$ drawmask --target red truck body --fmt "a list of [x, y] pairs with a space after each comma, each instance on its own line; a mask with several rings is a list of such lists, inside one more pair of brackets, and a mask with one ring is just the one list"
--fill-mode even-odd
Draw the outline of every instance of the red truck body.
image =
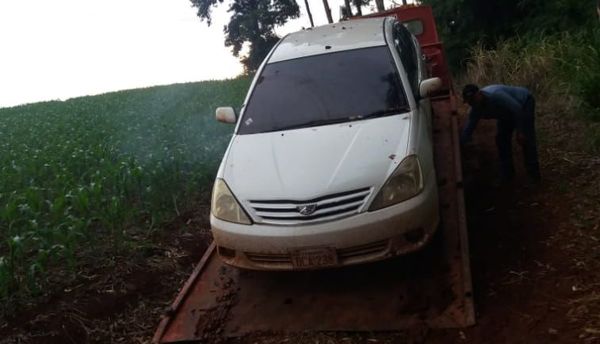
[[429, 74], [433, 77], [437, 77], [441, 78], [443, 83], [442, 90], [447, 92], [452, 89], [452, 80], [444, 52], [443, 46], [439, 39], [433, 14], [432, 7], [425, 5], [408, 5], [390, 9], [382, 12], [374, 13], [359, 18], [380, 17], [393, 16], [403, 23], [416, 37], [420, 44], [422, 51], [426, 57]]

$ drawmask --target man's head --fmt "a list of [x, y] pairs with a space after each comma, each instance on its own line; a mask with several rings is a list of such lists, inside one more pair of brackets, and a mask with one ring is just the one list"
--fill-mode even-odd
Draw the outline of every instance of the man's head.
[[479, 105], [483, 100], [483, 96], [478, 86], [474, 84], [468, 84], [466, 85], [465, 85], [462, 92], [463, 100], [466, 104], [467, 103], [472, 106], [477, 105]]

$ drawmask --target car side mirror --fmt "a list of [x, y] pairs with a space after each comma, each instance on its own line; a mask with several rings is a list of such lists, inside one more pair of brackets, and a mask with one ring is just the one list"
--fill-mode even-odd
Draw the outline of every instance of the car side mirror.
[[216, 117], [217, 121], [224, 123], [232, 124], [236, 124], [237, 117], [235, 113], [235, 110], [231, 107], [218, 107], [216, 110]]
[[420, 97], [422, 98], [426, 98], [430, 96], [430, 95], [441, 88], [442, 84], [442, 80], [438, 77], [437, 77], [426, 79], [420, 82], [419, 89]]

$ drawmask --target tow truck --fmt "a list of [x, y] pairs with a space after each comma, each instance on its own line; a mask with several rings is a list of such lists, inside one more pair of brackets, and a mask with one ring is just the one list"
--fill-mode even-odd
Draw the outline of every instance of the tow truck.
[[439, 39], [431, 7], [423, 5], [408, 5], [372, 14], [363, 17], [395, 16], [415, 35], [425, 56], [429, 75], [442, 79], [442, 87], [432, 99], [435, 166], [436, 170], [440, 203], [441, 222], [437, 237], [423, 251], [381, 262], [331, 270], [275, 272], [242, 270], [225, 265], [217, 256], [214, 242], [210, 245], [171, 305], [162, 316], [151, 343], [167, 343], [209, 341], [223, 337], [236, 337], [257, 332], [355, 331], [387, 331], [404, 330], [417, 327], [440, 328], [460, 328], [474, 325], [475, 317], [469, 255], [458, 130], [458, 122], [456, 98], [442, 44]]

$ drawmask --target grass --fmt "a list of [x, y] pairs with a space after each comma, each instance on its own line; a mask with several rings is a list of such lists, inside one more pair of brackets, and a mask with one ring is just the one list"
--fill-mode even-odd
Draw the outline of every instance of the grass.
[[241, 106], [250, 81], [247, 77], [223, 81], [211, 81], [118, 92], [95, 96], [0, 109], [0, 208], [0, 300], [5, 307], [38, 294], [49, 284], [49, 268], [65, 269], [75, 273], [82, 252], [93, 258], [98, 246], [110, 245], [114, 252], [131, 249], [139, 236], [159, 230], [161, 224], [194, 207], [201, 194], [211, 189], [213, 176], [234, 128], [214, 121], [214, 109], [221, 105]]
[[567, 33], [551, 36], [530, 36], [512, 39], [499, 43], [495, 49], [488, 50], [479, 46], [472, 50], [464, 79], [479, 84], [501, 83], [524, 86], [530, 89], [536, 95], [537, 105], [541, 113], [557, 116], [576, 116], [587, 121], [588, 125], [585, 134], [588, 147], [594, 151], [600, 151], [600, 79], [600, 29], [594, 28], [584, 29], [578, 33]]

